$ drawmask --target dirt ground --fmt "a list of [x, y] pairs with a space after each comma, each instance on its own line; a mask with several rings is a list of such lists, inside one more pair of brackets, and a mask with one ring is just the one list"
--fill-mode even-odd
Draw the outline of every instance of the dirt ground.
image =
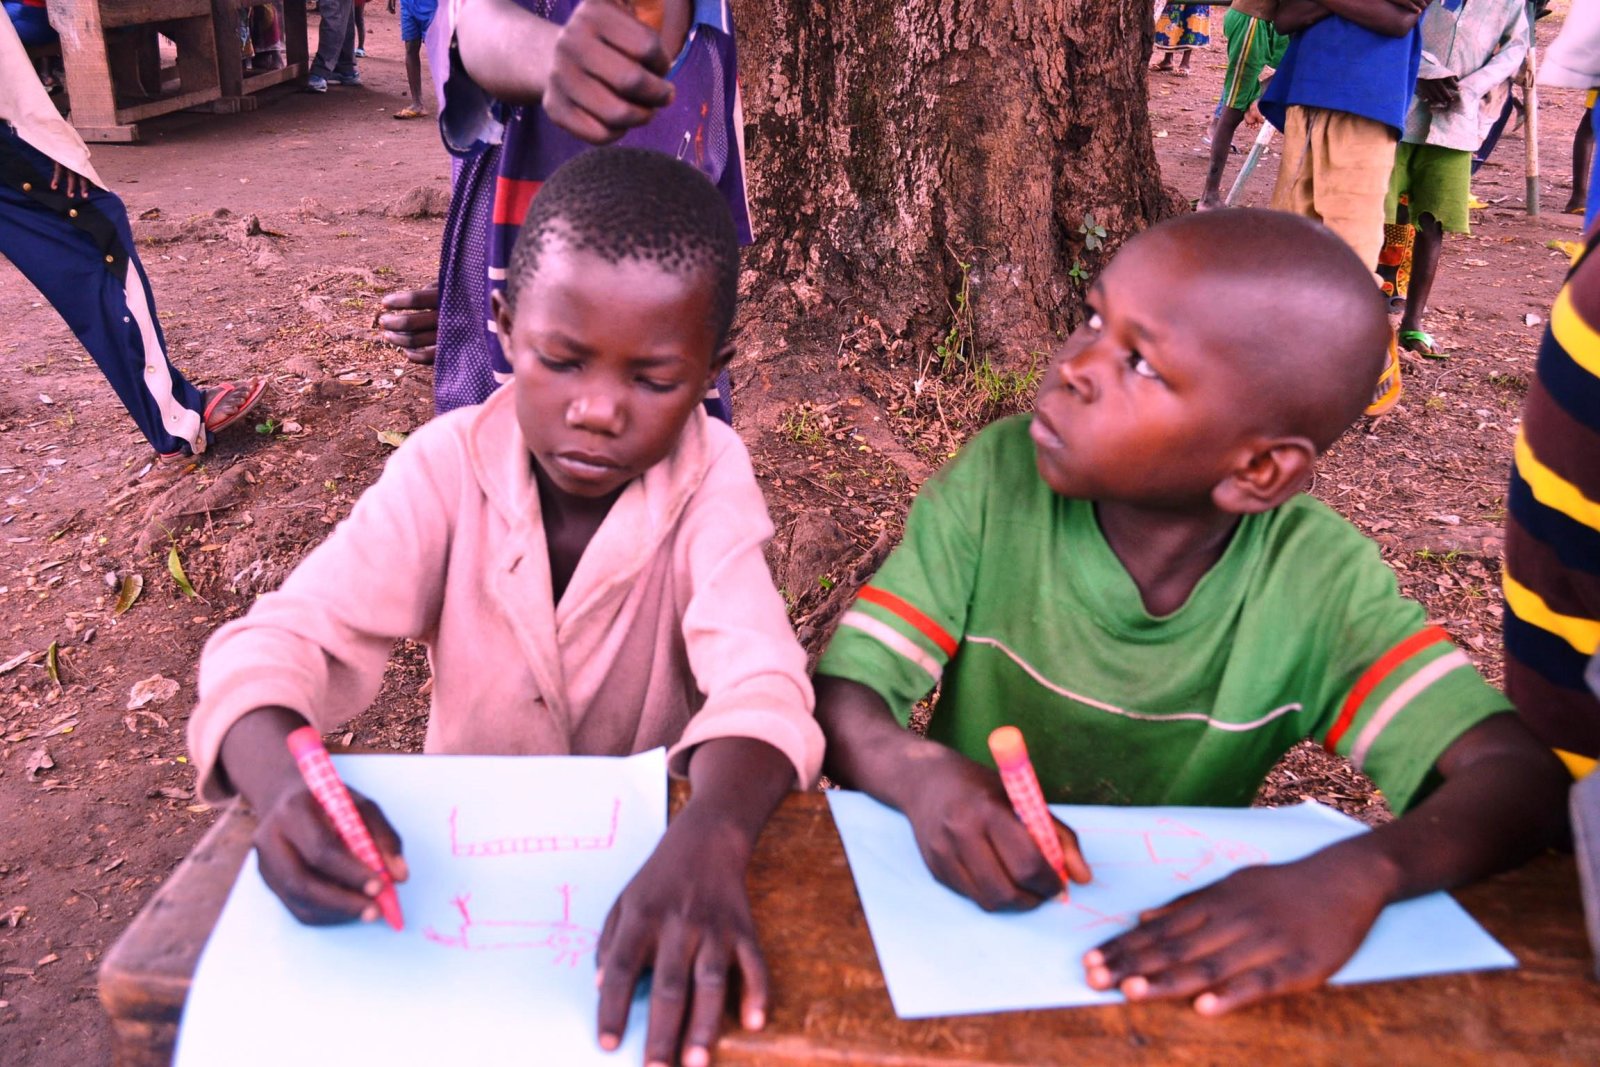
[[[405, 85], [395, 17], [370, 3], [366, 86], [315, 96], [282, 91], [253, 113], [157, 120], [145, 145], [96, 148], [99, 172], [127, 200], [174, 361], [202, 385], [249, 372], [272, 375], [272, 390], [257, 416], [193, 464], [159, 465], [63, 321], [9, 265], [0, 262], [0, 501], [0, 1049], [0, 1064], [75, 1065], [107, 1061], [110, 1032], [95, 995], [95, 966], [117, 935], [214, 817], [195, 797], [183, 733], [203, 639], [279, 579], [348, 509], [392, 447], [382, 437], [411, 430], [431, 415], [431, 373], [372, 341], [371, 319], [380, 293], [425, 282], [434, 274], [449, 167], [431, 122], [395, 122]], [[1500, 538], [1510, 444], [1542, 328], [1567, 260], [1548, 243], [1578, 237], [1579, 219], [1559, 213], [1569, 194], [1570, 136], [1583, 110], [1579, 93], [1546, 91], [1541, 114], [1545, 187], [1540, 218], [1523, 213], [1523, 135], [1508, 136], [1474, 186], [1489, 208], [1474, 213], [1474, 234], [1450, 239], [1429, 325], [1453, 358], [1408, 368], [1400, 412], [1347, 436], [1322, 469], [1314, 491], [1380, 541], [1403, 586], [1497, 679]], [[863, 321], [844, 337], [787, 348], [784, 323], [746, 323], [735, 405], [780, 530], [773, 560], [803, 636], [814, 648], [847, 597], [889, 549], [915, 486], [981, 421], [1027, 403], [1028, 367], [928, 382], [929, 354]], [[1205, 162], [1200, 141], [1221, 83], [1220, 34], [1188, 79], [1151, 76], [1157, 143], [1166, 182], [1191, 199], [1199, 194]], [[427, 669], [417, 648], [401, 647], [380, 704], [350, 725], [346, 743], [403, 750], [419, 745]], [[1371, 820], [1384, 818], [1383, 800], [1339, 762], [1301, 750], [1273, 775], [1265, 799], [1316, 796]], [[1266, 202], [1276, 155], [1265, 160], [1243, 202]], [[175, 557], [196, 595], [185, 595], [169, 564]], [[820, 396], [806, 384], [819, 376], [840, 387]]]

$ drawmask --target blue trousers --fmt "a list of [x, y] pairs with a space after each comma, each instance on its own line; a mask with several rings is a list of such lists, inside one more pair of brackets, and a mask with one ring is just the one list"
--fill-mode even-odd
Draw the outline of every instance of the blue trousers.
[[10, 260], [59, 312], [95, 362], [152, 446], [160, 453], [203, 452], [209, 441], [202, 416], [203, 402], [200, 391], [184, 379], [168, 359], [147, 277], [137, 256], [124, 204], [116, 195], [92, 186], [88, 198], [67, 199], [63, 190], [50, 190], [54, 162], [19, 138], [8, 124], [0, 122], [0, 253]]

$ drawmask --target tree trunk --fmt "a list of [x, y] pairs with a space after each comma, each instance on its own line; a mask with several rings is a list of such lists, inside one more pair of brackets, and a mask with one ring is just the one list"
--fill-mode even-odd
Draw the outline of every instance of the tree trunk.
[[[753, 317], [803, 318], [813, 326], [840, 329], [861, 314], [917, 345], [947, 338], [1003, 363], [1046, 350], [1075, 321], [1084, 290], [1073, 264], [1092, 277], [1114, 245], [1170, 210], [1152, 147], [1145, 79], [1151, 36], [1151, 4], [1143, 0], [773, 0], [741, 5], [739, 26], [751, 197], [758, 242], [747, 261], [756, 277], [745, 293]], [[1085, 228], [1088, 216], [1108, 234], [1108, 246], [1094, 249]]]

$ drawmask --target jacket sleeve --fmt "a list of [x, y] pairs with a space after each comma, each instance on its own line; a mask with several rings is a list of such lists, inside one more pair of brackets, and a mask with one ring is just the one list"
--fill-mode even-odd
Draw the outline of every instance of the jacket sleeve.
[[810, 788], [820, 773], [824, 737], [814, 719], [814, 701], [803, 648], [796, 639], [762, 551], [774, 530], [744, 447], [732, 434], [708, 435], [711, 458], [707, 475], [683, 514], [676, 552], [676, 564], [690, 591], [681, 625], [690, 667], [704, 701], [668, 757], [673, 774], [684, 774], [692, 747], [717, 737], [746, 737], [764, 741], [783, 752], [794, 766], [797, 788]]
[[199, 700], [188, 725], [188, 745], [199, 775], [201, 796], [214, 804], [234, 792], [218, 762], [222, 740], [235, 722], [258, 707], [285, 706], [326, 733], [363, 710], [375, 698], [396, 639], [425, 638], [433, 634], [440, 609], [456, 499], [468, 463], [452, 427], [464, 424], [458, 419], [437, 420], [411, 437], [390, 460], [379, 480], [362, 495], [349, 516], [294, 569], [278, 591], [263, 596], [245, 616], [222, 627], [207, 641], [199, 666]]

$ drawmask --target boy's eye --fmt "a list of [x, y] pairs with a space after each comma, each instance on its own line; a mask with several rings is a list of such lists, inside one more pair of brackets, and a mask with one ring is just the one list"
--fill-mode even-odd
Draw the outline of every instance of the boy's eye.
[[674, 381], [665, 381], [646, 378], [639, 378], [638, 382], [649, 391], [660, 394], [667, 394], [677, 390], [679, 383]]
[[1095, 332], [1100, 332], [1103, 328], [1103, 321], [1099, 313], [1091, 311], [1089, 316], [1085, 323], [1085, 328]]
[[576, 361], [559, 359], [543, 353], [538, 353], [537, 358], [540, 364], [547, 369], [558, 373], [577, 369], [579, 365]]
[[1160, 380], [1161, 375], [1138, 351], [1130, 351], [1127, 358], [1127, 362], [1130, 369], [1139, 376], [1154, 380]]

